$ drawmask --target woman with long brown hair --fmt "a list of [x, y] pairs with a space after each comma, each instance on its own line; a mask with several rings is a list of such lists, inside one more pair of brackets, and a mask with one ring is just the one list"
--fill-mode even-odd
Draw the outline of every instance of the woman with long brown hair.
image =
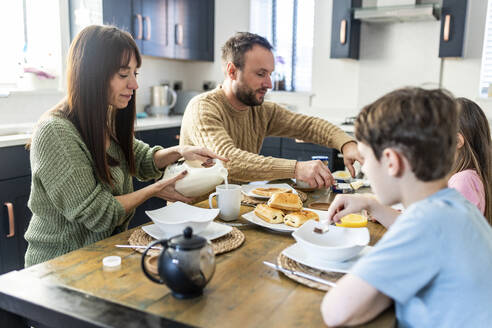
[[28, 266], [42, 262], [105, 238], [115, 233], [126, 229], [136, 207], [151, 197], [158, 197], [168, 200], [190, 202], [191, 200], [178, 193], [174, 188], [175, 181], [185, 176], [186, 172], [170, 180], [160, 180], [137, 191], [133, 191], [132, 176], [142, 180], [148, 180], [160, 177], [163, 168], [182, 157], [188, 160], [200, 160], [206, 164], [213, 158], [225, 159], [204, 148], [190, 146], [163, 148], [159, 146], [152, 147], [134, 138], [135, 106], [135, 91], [138, 87], [136, 79], [141, 62], [139, 51], [131, 35], [114, 27], [93, 25], [83, 29], [75, 38], [70, 47], [67, 64], [67, 97], [59, 104], [44, 114], [38, 123], [30, 143], [32, 179], [31, 193], [28, 205], [33, 214], [25, 236], [29, 244], [24, 262]]
[[476, 205], [492, 226], [492, 144], [489, 124], [485, 115], [481, 108], [474, 102], [465, 98], [457, 98], [459, 121], [456, 157], [451, 177], [448, 182], [448, 186], [456, 189], [462, 193], [470, 202]]

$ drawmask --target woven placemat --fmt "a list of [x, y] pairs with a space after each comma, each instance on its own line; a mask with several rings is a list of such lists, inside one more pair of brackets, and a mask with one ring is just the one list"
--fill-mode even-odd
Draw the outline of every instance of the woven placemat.
[[[254, 206], [258, 204], [263, 204], [267, 203], [268, 199], [264, 198], [256, 198], [252, 197], [242, 194], [242, 205], [245, 205]], [[307, 200], [307, 194], [304, 192], [297, 189], [296, 190], [300, 198], [303, 203]]]
[[[343, 277], [344, 273], [330, 272], [324, 272], [320, 270], [316, 269], [310, 267], [297, 262], [287, 257], [281, 253], [277, 258], [277, 264], [282, 267], [290, 270], [307, 273], [314, 276], [327, 280], [334, 282]], [[322, 284], [318, 283], [314, 281], [290, 274], [284, 274], [288, 277], [293, 280], [309, 287], [324, 291], [329, 291], [332, 287]]]
[[[238, 229], [233, 227], [231, 232], [219, 238], [215, 239], [211, 241], [213, 250], [215, 255], [217, 255], [231, 251], [240, 247], [244, 241], [245, 237], [243, 233]], [[130, 236], [128, 240], [129, 244], [133, 246], [146, 246], [155, 240], [144, 231], [140, 228], [134, 231]], [[159, 255], [160, 250], [151, 249], [147, 254], [151, 256]], [[143, 253], [145, 249], [139, 248], [133, 248], [138, 252]]]

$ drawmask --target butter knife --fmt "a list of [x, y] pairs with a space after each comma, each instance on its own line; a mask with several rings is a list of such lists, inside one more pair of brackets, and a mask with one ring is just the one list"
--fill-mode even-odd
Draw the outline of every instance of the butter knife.
[[288, 274], [296, 275], [297, 276], [317, 282], [331, 287], [336, 287], [336, 284], [332, 282], [312, 275], [302, 272], [295, 271], [287, 269], [284, 268], [275, 264], [265, 261], [263, 261], [264, 264], [278, 271]]

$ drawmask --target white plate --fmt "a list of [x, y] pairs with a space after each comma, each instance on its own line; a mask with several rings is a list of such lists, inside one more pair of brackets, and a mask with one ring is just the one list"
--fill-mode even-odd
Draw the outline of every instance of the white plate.
[[203, 222], [210, 221], [217, 217], [220, 211], [219, 209], [210, 209], [202, 208], [194, 206], [178, 201], [172, 204], [158, 209], [144, 212], [154, 221], [158, 221], [167, 224], [178, 224], [191, 221], [196, 222]]
[[[232, 231], [232, 227], [227, 225], [214, 222], [211, 222], [204, 231], [197, 234], [209, 240], [216, 239], [223, 236]], [[148, 225], [141, 227], [147, 234], [156, 239], [167, 239], [174, 236], [174, 234], [167, 233], [163, 231], [155, 224], [150, 224], [152, 225]]]
[[297, 242], [312, 255], [327, 261], [345, 261], [356, 256], [367, 246], [370, 240], [370, 235], [368, 229], [364, 227], [360, 228], [349, 228], [334, 226], [330, 226], [327, 232], [321, 234], [314, 232], [314, 228], [322, 228], [321, 224], [313, 220], [309, 220], [293, 233], [292, 235]]
[[172, 204], [155, 210], [145, 212], [160, 229], [174, 235], [182, 233], [185, 227], [189, 226], [197, 233], [199, 233], [207, 228], [210, 223], [217, 217], [220, 211], [219, 209], [206, 209], [193, 206], [180, 202], [176, 202]]
[[355, 257], [347, 261], [341, 262], [329, 261], [323, 260], [311, 254], [298, 243], [293, 244], [282, 251], [283, 255], [297, 262], [322, 271], [347, 273], [360, 258], [367, 254], [372, 250], [373, 246], [367, 246]]
[[297, 194], [297, 191], [289, 185], [285, 183], [281, 183], [283, 184], [266, 184], [262, 185], [254, 184], [256, 185], [249, 184], [240, 186], [243, 193], [244, 194], [251, 197], [264, 199], [268, 199], [271, 197], [267, 196], [262, 196], [255, 194], [251, 192], [252, 190], [260, 187], [263, 188], [284, 188], [291, 189], [293, 193]]
[[[283, 223], [279, 224], [272, 224], [267, 222], [255, 215], [254, 211], [252, 211], [242, 215], [243, 218], [250, 222], [255, 224], [275, 231], [284, 232], [290, 232], [294, 231], [298, 229], [284, 224]], [[327, 211], [315, 210], [316, 209], [306, 208], [302, 208], [305, 210], [311, 211], [317, 213], [320, 219], [325, 218], [327, 214]]]

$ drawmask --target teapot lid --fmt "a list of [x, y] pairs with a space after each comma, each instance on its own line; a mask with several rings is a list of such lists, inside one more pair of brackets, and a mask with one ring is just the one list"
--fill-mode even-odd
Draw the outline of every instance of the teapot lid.
[[168, 243], [169, 247], [173, 248], [177, 250], [194, 250], [202, 248], [207, 242], [206, 239], [198, 235], [194, 235], [191, 227], [186, 227], [181, 235], [176, 236], [170, 239]]

